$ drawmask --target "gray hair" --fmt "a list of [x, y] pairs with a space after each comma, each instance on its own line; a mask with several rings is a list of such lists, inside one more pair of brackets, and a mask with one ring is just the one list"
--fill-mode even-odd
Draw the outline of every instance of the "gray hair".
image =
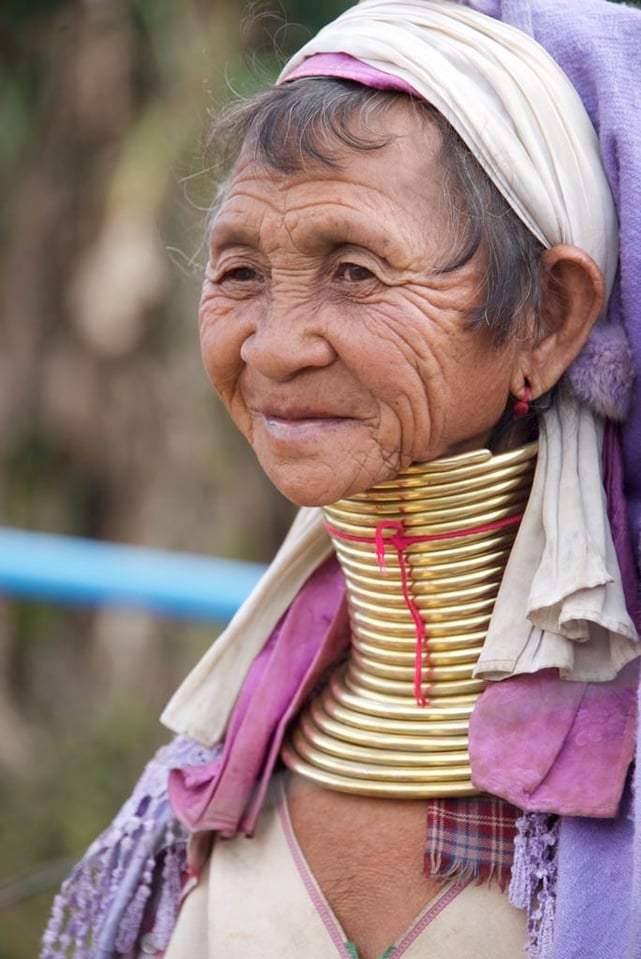
[[[472, 329], [486, 325], [497, 348], [524, 330], [527, 320], [539, 321], [543, 246], [517, 216], [447, 120], [430, 104], [400, 92], [376, 90], [348, 80], [329, 78], [307, 78], [268, 88], [248, 99], [231, 104], [215, 122], [208, 139], [209, 156], [220, 181], [230, 171], [241, 149], [248, 149], [261, 162], [284, 174], [299, 172], [312, 162], [338, 169], [343, 150], [374, 151], [386, 145], [391, 139], [379, 123], [382, 116], [400, 102], [411, 103], [419, 121], [431, 123], [441, 134], [440, 160], [445, 177], [450, 216], [460, 248], [451, 262], [439, 268], [440, 273], [457, 271], [480, 250], [485, 258], [484, 301], [472, 311], [469, 318]], [[224, 180], [210, 215], [210, 224], [225, 196]]]

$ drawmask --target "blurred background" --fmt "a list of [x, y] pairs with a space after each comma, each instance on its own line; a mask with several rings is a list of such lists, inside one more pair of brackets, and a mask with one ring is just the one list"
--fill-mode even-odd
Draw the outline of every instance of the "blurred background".
[[[213, 187], [201, 144], [208, 117], [228, 96], [246, 94], [274, 78], [282, 61], [321, 25], [350, 4], [345, 0], [262, 0], [249, 6], [242, 0], [0, 0], [0, 525], [217, 556], [269, 561], [291, 518], [291, 507], [274, 492], [218, 406], [202, 373], [197, 341], [196, 310], [203, 259], [202, 225]], [[158, 618], [145, 611], [105, 607], [96, 609], [22, 601], [0, 594], [0, 959], [35, 959], [54, 890], [91, 839], [110, 821], [156, 746], [168, 738], [156, 719], [170, 693], [216, 635], [219, 626]]]
[[[245, 94], [271, 80], [288, 53], [349, 4], [338, 0], [269, 0], [248, 6], [241, 0], [1, 0], [0, 27], [0, 525], [264, 562], [270, 559], [291, 517], [291, 507], [273, 491], [218, 406], [202, 373], [197, 341], [196, 310], [203, 259], [203, 217], [213, 189], [201, 146], [208, 115], [230, 95]], [[217, 625], [160, 619], [146, 612], [108, 607], [96, 609], [22, 601], [0, 595], [0, 959], [35, 959], [54, 890], [72, 862], [112, 817], [155, 747], [167, 738], [156, 717], [173, 689], [216, 635]]]

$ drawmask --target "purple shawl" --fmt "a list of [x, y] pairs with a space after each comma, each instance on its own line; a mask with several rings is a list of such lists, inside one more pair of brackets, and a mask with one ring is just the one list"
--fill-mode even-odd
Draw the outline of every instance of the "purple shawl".
[[[468, 0], [467, 5], [525, 31], [543, 45], [567, 74], [581, 96], [599, 134], [603, 160], [618, 211], [621, 239], [620, 273], [610, 302], [609, 323], [625, 326], [637, 371], [641, 368], [641, 122], [638, 115], [641, 98], [641, 9], [595, 0]], [[622, 813], [616, 823], [565, 817], [560, 830], [557, 901], [554, 940], [549, 959], [641, 959], [641, 774], [638, 762], [632, 810]], [[641, 530], [641, 398], [638, 378], [623, 431], [626, 495], [635, 546]]]
[[[579, 93], [599, 135], [604, 166], [618, 211], [621, 243], [620, 272], [610, 301], [609, 322], [615, 326], [624, 325], [630, 342], [636, 371], [641, 368], [641, 122], [638, 117], [641, 91], [641, 8], [595, 0], [466, 0], [466, 5], [516, 27], [534, 37], [552, 56], [566, 73]], [[637, 380], [623, 433], [626, 474], [626, 491], [635, 543], [641, 530], [641, 388]], [[598, 390], [598, 384], [593, 382], [585, 389]]]

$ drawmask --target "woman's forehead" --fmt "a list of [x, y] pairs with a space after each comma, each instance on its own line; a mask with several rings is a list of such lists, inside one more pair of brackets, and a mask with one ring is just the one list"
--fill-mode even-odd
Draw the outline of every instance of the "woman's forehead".
[[[265, 165], [271, 172], [284, 173], [319, 174], [346, 166], [359, 157], [363, 160], [371, 154], [377, 162], [389, 162], [391, 150], [385, 150], [395, 144], [402, 149], [418, 149], [428, 161], [435, 156], [441, 146], [442, 135], [434, 120], [434, 115], [408, 96], [398, 96], [393, 101], [373, 106], [366, 101], [355, 108], [334, 125], [328, 119], [318, 103], [318, 110], [290, 120], [285, 116], [264, 140], [261, 116], [257, 116], [240, 147], [232, 172], [232, 177], [237, 169], [251, 161]], [[269, 116], [265, 122], [273, 123]]]
[[301, 169], [289, 174], [277, 171], [249, 149], [242, 151], [213, 221], [212, 238], [215, 247], [255, 242], [267, 230], [276, 233], [283, 243], [290, 236], [299, 244], [322, 246], [334, 242], [340, 233], [343, 242], [362, 244], [369, 240], [380, 248], [403, 242], [404, 233], [422, 231], [426, 249], [434, 238], [434, 231], [424, 228], [431, 218], [442, 228], [444, 211], [448, 205], [440, 161], [440, 133], [425, 125], [413, 128], [402, 119], [389, 125], [388, 130], [393, 136], [383, 147], [366, 151], [342, 147], [331, 167], [311, 158], [302, 160]]
[[263, 191], [288, 191], [312, 182], [330, 190], [344, 183], [369, 185], [382, 196], [423, 191], [428, 182], [440, 173], [442, 136], [438, 128], [411, 108], [408, 97], [408, 105], [401, 101], [376, 117], [375, 123], [356, 115], [348, 121], [355, 136], [365, 142], [370, 138], [373, 145], [352, 147], [338, 140], [331, 130], [317, 133], [320, 142], [310, 144], [318, 147], [322, 160], [298, 141], [295, 134], [291, 136], [292, 142], [282, 166], [263, 155], [257, 142], [252, 137], [242, 146], [229, 176], [221, 201], [222, 206], [236, 194], [247, 189], [250, 185]]

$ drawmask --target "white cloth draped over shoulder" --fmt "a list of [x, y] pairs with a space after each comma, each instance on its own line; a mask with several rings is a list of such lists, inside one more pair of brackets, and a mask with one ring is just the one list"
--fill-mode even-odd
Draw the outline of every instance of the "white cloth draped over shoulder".
[[[445, 114], [518, 215], [546, 247], [570, 242], [586, 250], [600, 267], [610, 288], [618, 256], [616, 215], [599, 156], [598, 140], [584, 108], [570, 81], [539, 44], [519, 31], [449, 0], [362, 0], [313, 38], [285, 67], [280, 82], [302, 75], [317, 75], [314, 61], [304, 60], [322, 53], [344, 53], [404, 82]], [[567, 679], [605, 681], [640, 652], [636, 632], [626, 608], [605, 508], [601, 476], [602, 423], [570, 397], [562, 394], [555, 406], [542, 417], [538, 464], [534, 486], [497, 601], [477, 673], [490, 679], [557, 666]], [[317, 509], [302, 510], [266, 575], [220, 637], [176, 692], [161, 718], [169, 728], [210, 745], [220, 738], [250, 664], [308, 576], [332, 550]], [[323, 67], [321, 75], [339, 75]]]
[[623, 666], [641, 653], [634, 625], [627, 611], [609, 523], [602, 474], [603, 423], [566, 392], [539, 420], [539, 451], [532, 492], [505, 571], [484, 645], [474, 675], [493, 681], [518, 673], [532, 673], [547, 667], [557, 668], [565, 679], [580, 681], [603, 681], [613, 679]]

